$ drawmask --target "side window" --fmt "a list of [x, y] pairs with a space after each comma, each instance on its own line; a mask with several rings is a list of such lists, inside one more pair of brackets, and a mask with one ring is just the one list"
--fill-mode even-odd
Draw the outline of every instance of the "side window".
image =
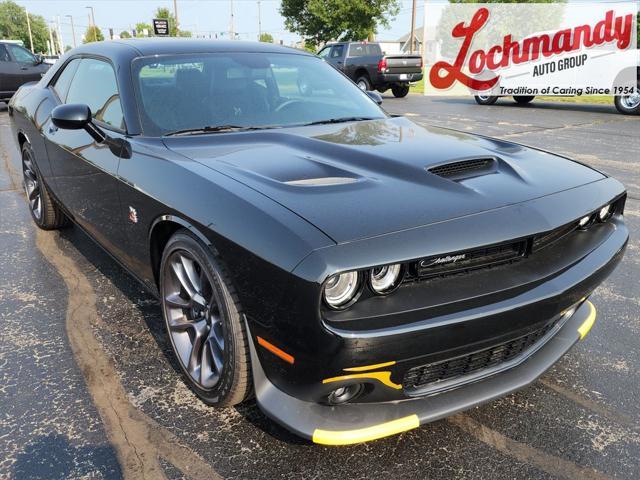
[[321, 58], [327, 58], [331, 50], [331, 47], [329, 46], [324, 48], [318, 53], [318, 56]]
[[343, 55], [344, 49], [344, 45], [338, 45], [334, 46], [331, 52], [331, 58], [341, 58]]
[[72, 80], [77, 69], [81, 61], [80, 59], [74, 59], [65, 66], [62, 72], [55, 81], [52, 87], [58, 96], [60, 100], [64, 103]]
[[104, 123], [119, 129], [125, 129], [123, 114], [114, 70], [110, 64], [101, 60], [85, 58], [81, 60], [70, 85], [65, 103], [80, 103], [88, 105], [92, 113], [93, 118]]
[[24, 63], [35, 63], [35, 59], [34, 55], [29, 52], [29, 51], [18, 45], [12, 44], [7, 44], [8, 47], [11, 53], [17, 62]]
[[4, 45], [0, 44], [0, 62], [7, 62], [11, 61], [7, 50], [6, 49]]

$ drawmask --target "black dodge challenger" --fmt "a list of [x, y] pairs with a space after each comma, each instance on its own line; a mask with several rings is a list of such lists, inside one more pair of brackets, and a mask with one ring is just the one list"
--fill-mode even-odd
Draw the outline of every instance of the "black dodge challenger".
[[626, 195], [621, 183], [579, 162], [513, 143], [447, 129], [419, 126], [406, 119], [385, 114], [375, 99], [320, 59], [306, 53], [262, 43], [174, 40], [130, 40], [89, 44], [68, 52], [39, 82], [22, 87], [8, 105], [15, 136], [21, 149], [25, 188], [33, 220], [42, 229], [56, 229], [75, 222], [160, 299], [168, 336], [187, 384], [206, 404], [230, 406], [254, 395], [264, 413], [297, 434], [322, 444], [351, 444], [398, 433], [504, 395], [532, 383], [590, 330], [597, 314], [587, 298], [620, 262], [629, 236], [622, 218]]

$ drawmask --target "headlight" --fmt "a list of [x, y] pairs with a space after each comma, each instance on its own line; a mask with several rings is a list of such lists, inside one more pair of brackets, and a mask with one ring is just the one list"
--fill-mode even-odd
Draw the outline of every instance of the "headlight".
[[347, 272], [345, 273], [335, 275], [329, 278], [325, 284], [324, 291], [324, 299], [328, 306], [336, 309], [346, 305], [351, 301], [352, 301], [358, 291], [359, 281], [359, 276], [357, 272]]
[[613, 209], [611, 204], [610, 204], [601, 208], [598, 213], [598, 218], [600, 222], [604, 222], [610, 218], [613, 212]]
[[373, 291], [378, 294], [382, 294], [390, 292], [399, 285], [401, 270], [401, 264], [393, 264], [374, 268], [370, 271], [369, 278], [370, 285]]
[[591, 220], [591, 216], [589, 215], [582, 217], [579, 221], [579, 228], [584, 229], [582, 228], [586, 228], [589, 224]]

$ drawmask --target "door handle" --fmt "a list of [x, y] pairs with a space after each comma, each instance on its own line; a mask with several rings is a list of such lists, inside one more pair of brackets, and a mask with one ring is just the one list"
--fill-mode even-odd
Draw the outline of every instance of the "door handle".
[[28, 70], [28, 67], [22, 66], [24, 67], [19, 68], [24, 71], [24, 70]]

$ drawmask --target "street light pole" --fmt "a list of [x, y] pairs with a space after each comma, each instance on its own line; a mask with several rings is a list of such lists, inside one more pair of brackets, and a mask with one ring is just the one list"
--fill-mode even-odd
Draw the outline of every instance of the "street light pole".
[[258, 37], [258, 41], [262, 40], [261, 39], [262, 34], [261, 29], [261, 4], [260, 0], [257, 0], [258, 14], [258, 33], [259, 31]]
[[25, 6], [25, 12], [27, 19], [28, 35], [29, 33], [30, 48], [32, 53], [36, 53], [34, 51], [32, 33], [31, 28], [29, 15], [28, 11]]
[[177, 0], [173, 0], [174, 8], [175, 27], [176, 29], [176, 36], [178, 36], [179, 28], [178, 11], [177, 4]]
[[415, 31], [416, 8], [416, 0], [413, 0], [412, 5], [412, 16], [411, 23], [410, 44], [410, 53], [414, 53]]
[[70, 18], [71, 27], [72, 31], [73, 43], [74, 48], [78, 47], [77, 46], [75, 31], [74, 24], [73, 16], [71, 15], [64, 15], [69, 18]]
[[90, 18], [89, 18], [91, 26], [93, 27], [94, 41], [98, 42], [97, 41], [97, 34], [95, 20], [94, 14], [94, 10], [92, 6], [88, 6], [84, 8], [90, 9]]
[[64, 54], [64, 43], [62, 39], [60, 24], [60, 15], [56, 16], [57, 33], [59, 48], [60, 55]]
[[229, 35], [231, 40], [235, 40], [234, 21], [233, 0], [230, 0], [230, 30]]

